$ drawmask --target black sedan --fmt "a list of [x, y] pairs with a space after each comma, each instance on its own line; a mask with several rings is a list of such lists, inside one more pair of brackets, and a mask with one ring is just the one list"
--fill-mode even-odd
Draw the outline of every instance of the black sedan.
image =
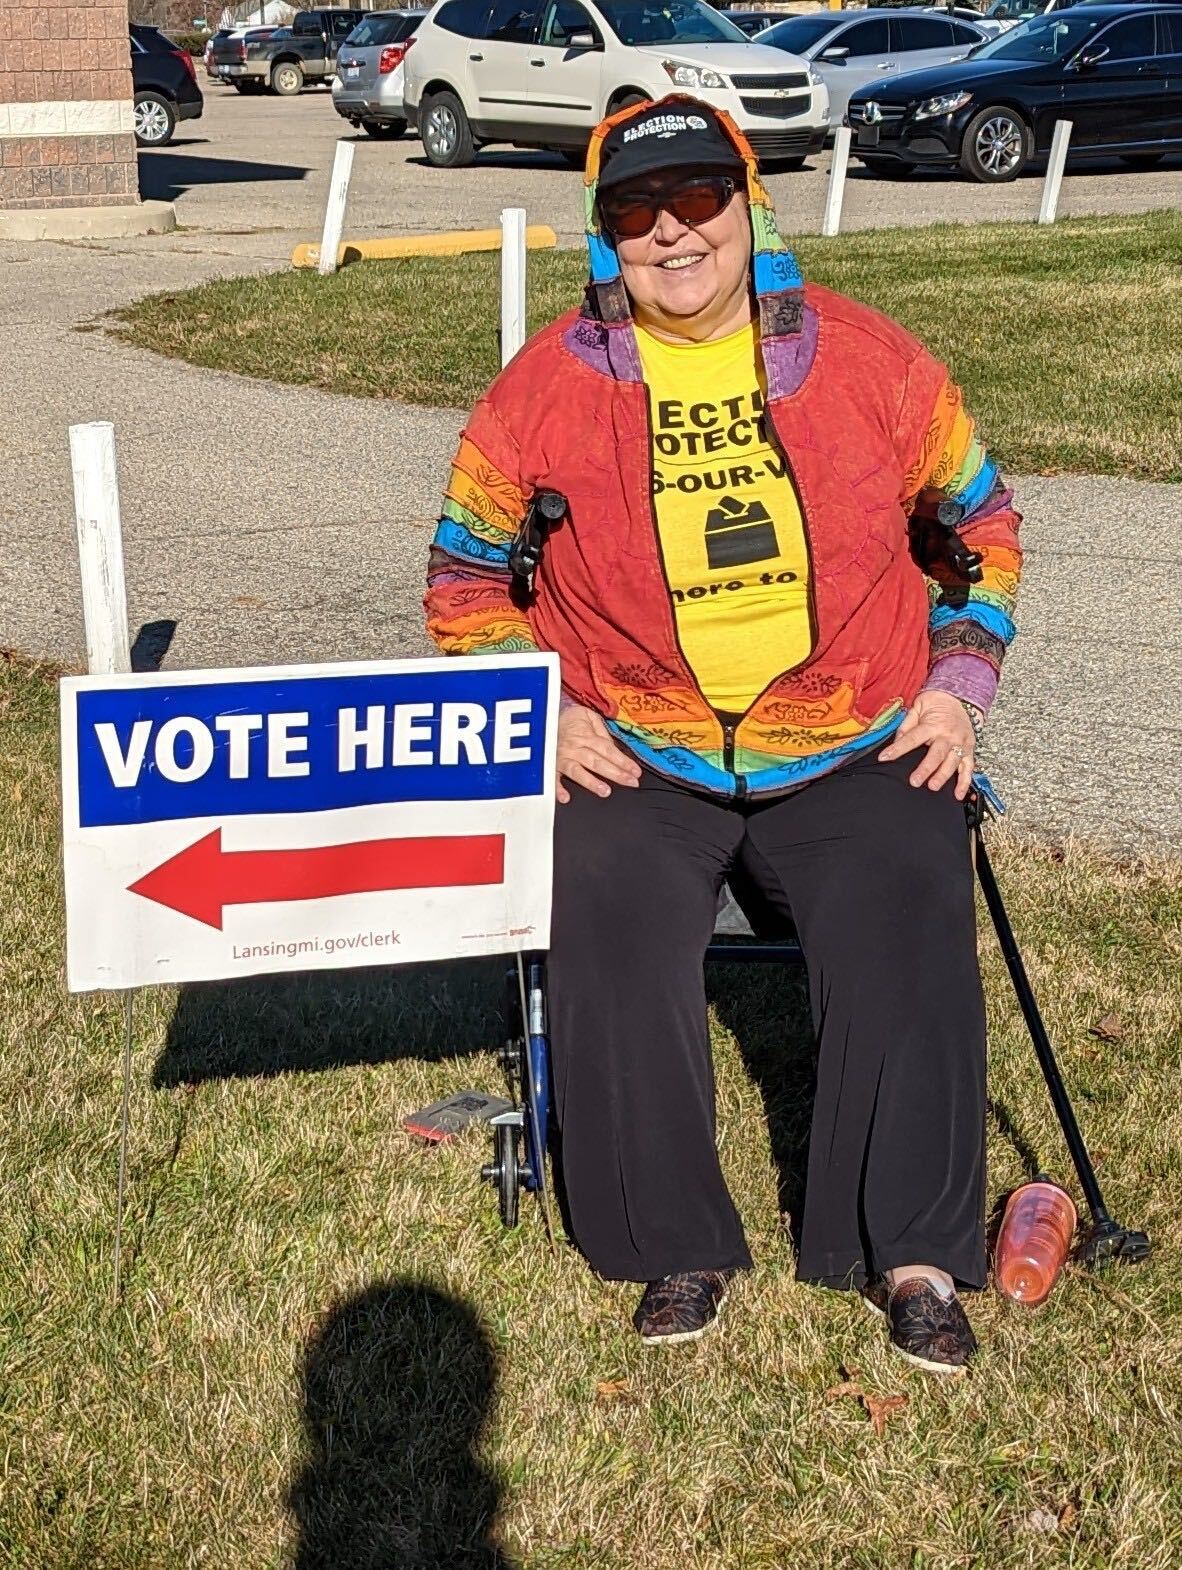
[[896, 179], [923, 167], [961, 168], [980, 182], [1000, 182], [1015, 179], [1030, 162], [1048, 153], [1056, 119], [1072, 121], [1070, 152], [1075, 157], [1117, 156], [1134, 168], [1152, 165], [1169, 152], [1182, 151], [1182, 4], [1115, 5], [1089, 4], [1042, 15], [976, 48], [962, 61], [862, 87], [850, 97], [847, 120], [853, 134], [852, 150], [870, 169]]
[[136, 142], [140, 147], [161, 147], [171, 140], [178, 120], [201, 117], [204, 98], [197, 83], [194, 62], [188, 51], [179, 47], [154, 26], [132, 25], [129, 30], [133, 84], [133, 123]]

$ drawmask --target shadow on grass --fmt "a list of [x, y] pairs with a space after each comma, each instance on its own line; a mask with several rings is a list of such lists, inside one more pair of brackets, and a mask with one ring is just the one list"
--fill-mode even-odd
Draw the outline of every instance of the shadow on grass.
[[285, 975], [182, 986], [163, 1050], [154, 1068], [153, 1085], [158, 1088], [195, 1084], [212, 1079], [264, 1076], [408, 1059], [435, 1061], [496, 1049], [502, 1031], [503, 961], [485, 961]]
[[395, 1279], [377, 1283], [336, 1306], [310, 1342], [304, 1368], [307, 1462], [288, 1499], [299, 1530], [293, 1570], [373, 1570], [391, 1565], [407, 1570], [516, 1570], [494, 1541], [499, 1496], [496, 1481], [479, 1459], [478, 1449], [495, 1385], [495, 1352], [487, 1332], [468, 1305], [417, 1281]]

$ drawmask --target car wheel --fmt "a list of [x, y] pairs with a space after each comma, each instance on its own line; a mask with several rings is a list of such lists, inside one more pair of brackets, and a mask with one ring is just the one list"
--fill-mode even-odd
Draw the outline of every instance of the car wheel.
[[453, 93], [445, 91], [432, 96], [420, 109], [421, 138], [429, 162], [436, 167], [452, 168], [471, 164], [475, 153], [475, 145], [470, 125], [462, 105]]
[[974, 116], [965, 131], [961, 152], [961, 166], [973, 178], [982, 183], [1003, 183], [1015, 179], [1029, 162], [1033, 149], [1029, 127], [1017, 112], [1006, 107], [992, 106], [984, 109]]
[[609, 116], [616, 114], [629, 107], [649, 101], [649, 96], [639, 91], [630, 89], [622, 92], [609, 103], [607, 112]]
[[403, 120], [382, 121], [368, 120], [362, 120], [361, 127], [368, 136], [384, 139], [396, 139], [402, 137], [407, 129], [407, 122]]
[[166, 145], [171, 139], [175, 129], [177, 117], [175, 109], [169, 101], [154, 93], [144, 92], [135, 97], [133, 113], [133, 126], [136, 143], [142, 147], [158, 147]]
[[304, 74], [301, 66], [297, 62], [285, 61], [276, 65], [271, 72], [270, 83], [272, 91], [281, 96], [293, 96], [299, 94], [304, 84]]
[[1148, 169], [1156, 166], [1165, 154], [1161, 152], [1142, 152], [1119, 155], [1120, 162], [1133, 169]]
[[875, 177], [891, 180], [903, 180], [911, 178], [916, 172], [916, 166], [907, 164], [897, 159], [874, 158], [860, 155], [864, 165]]

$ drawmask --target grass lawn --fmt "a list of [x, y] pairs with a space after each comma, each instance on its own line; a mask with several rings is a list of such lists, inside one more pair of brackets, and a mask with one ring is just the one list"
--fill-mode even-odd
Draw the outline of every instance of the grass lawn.
[[[1091, 1276], [1072, 1269], [1045, 1309], [1029, 1314], [986, 1294], [973, 1307], [984, 1350], [976, 1372], [951, 1386], [929, 1382], [888, 1353], [879, 1326], [851, 1299], [796, 1286], [780, 1212], [795, 1200], [807, 1111], [809, 1040], [799, 982], [784, 974], [725, 972], [711, 978], [722, 1156], [758, 1258], [713, 1339], [660, 1355], [641, 1348], [627, 1326], [635, 1289], [596, 1282], [568, 1247], [550, 1253], [533, 1211], [506, 1235], [477, 1176], [484, 1136], [425, 1150], [399, 1131], [402, 1114], [463, 1086], [497, 1089], [497, 964], [364, 971], [145, 992], [138, 995], [124, 1301], [110, 1299], [122, 1016], [120, 998], [64, 994], [54, 681], [46, 672], [0, 661], [0, 856], [10, 875], [0, 910], [0, 1037], [5, 1203], [0, 1214], [0, 1563], [24, 1570], [270, 1570], [446, 1570], [748, 1570], [793, 1567], [875, 1570], [1072, 1566], [1076, 1570], [1173, 1570], [1182, 1560], [1182, 1283], [1180, 1279], [1182, 866], [1123, 866], [994, 836], [997, 868], [1115, 1212], [1150, 1229], [1159, 1250], [1149, 1265]], [[1040, 1163], [1063, 1176], [1066, 1160], [991, 939], [983, 940], [991, 1029], [990, 1200]], [[901, 1396], [880, 1434], [845, 1381], [872, 1398]], [[1112, 1014], [1104, 1041], [1088, 1029]]]
[[[1045, 228], [1015, 223], [880, 230], [798, 242], [805, 275], [863, 300], [899, 318], [950, 364], [1002, 465], [1019, 472], [1083, 471], [1182, 481], [1182, 213], [1166, 211], [1141, 216], [1070, 220]], [[497, 371], [498, 255], [359, 263], [326, 280], [310, 270], [212, 282], [186, 292], [155, 295], [116, 313], [118, 334], [136, 344], [204, 366], [352, 394], [466, 408]], [[580, 250], [530, 254], [530, 330], [534, 330], [578, 301], [587, 271]]]

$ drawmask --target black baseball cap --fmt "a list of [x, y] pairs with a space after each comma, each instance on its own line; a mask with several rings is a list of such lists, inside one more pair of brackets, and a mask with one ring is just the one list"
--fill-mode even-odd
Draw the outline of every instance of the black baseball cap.
[[612, 129], [603, 140], [598, 188], [601, 193], [636, 177], [672, 169], [705, 168], [742, 172], [746, 168], [743, 159], [709, 105], [678, 95], [652, 104]]

